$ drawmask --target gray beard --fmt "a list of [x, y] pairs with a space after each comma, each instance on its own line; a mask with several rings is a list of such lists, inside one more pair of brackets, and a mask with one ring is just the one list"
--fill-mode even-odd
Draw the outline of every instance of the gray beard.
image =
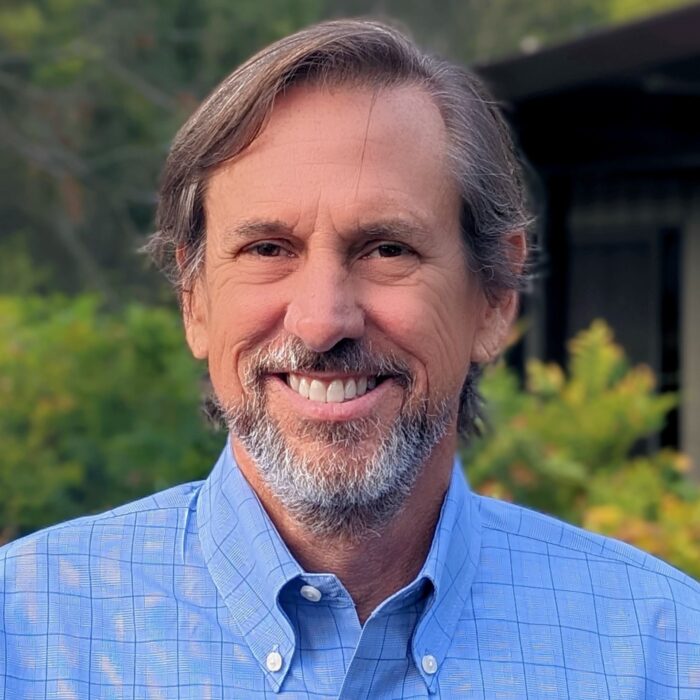
[[[313, 535], [356, 540], [380, 532], [399, 512], [413, 489], [425, 463], [446, 434], [455, 417], [455, 411], [448, 400], [440, 400], [432, 411], [426, 397], [406, 401], [394, 421], [383, 429], [377, 420], [371, 417], [345, 422], [303, 422], [295, 436], [289, 436], [269, 413], [261, 372], [252, 372], [248, 380], [249, 398], [239, 407], [220, 406], [225, 421], [233, 436], [238, 439], [257, 467], [259, 473], [272, 494], [294, 519]], [[287, 367], [297, 368], [301, 363], [288, 360]], [[293, 360], [299, 358], [292, 347]], [[296, 447], [290, 437], [303, 448]], [[407, 391], [413, 382], [407, 381]]]

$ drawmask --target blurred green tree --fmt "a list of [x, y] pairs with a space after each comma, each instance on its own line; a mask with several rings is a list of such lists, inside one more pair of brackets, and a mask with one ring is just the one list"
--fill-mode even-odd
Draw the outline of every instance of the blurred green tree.
[[[157, 0], [147, 3], [114, 3], [103, 0], [50, 0], [31, 2], [9, 0], [0, 10], [0, 207], [3, 223], [0, 229], [0, 249], [5, 257], [17, 251], [12, 239], [20, 234], [26, 241], [25, 250], [48, 274], [34, 284], [37, 292], [95, 290], [115, 304], [126, 298], [164, 299], [164, 287], [134, 254], [152, 224], [157, 178], [174, 132], [205, 94], [233, 67], [259, 47], [319, 18], [320, 0], [280, 0], [223, 2], [219, 0]], [[12, 277], [0, 280], [0, 292], [16, 292]]]

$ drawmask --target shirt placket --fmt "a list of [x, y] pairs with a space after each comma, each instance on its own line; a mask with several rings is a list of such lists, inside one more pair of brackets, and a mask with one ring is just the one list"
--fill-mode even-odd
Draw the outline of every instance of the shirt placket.
[[352, 600], [338, 579], [334, 575], [318, 574], [305, 574], [287, 585], [280, 597], [280, 602], [294, 629], [296, 638], [296, 647], [294, 659], [282, 689], [294, 697], [300, 697], [310, 690], [320, 697], [338, 697], [345, 676], [360, 636], [361, 630]]
[[[419, 616], [419, 609], [413, 605], [406, 608], [386, 611], [368, 619], [364, 626], [339, 696], [339, 700], [356, 700], [360, 698], [370, 698], [379, 700], [405, 696], [417, 698], [430, 696], [430, 687], [425, 681], [423, 672], [417, 667], [413, 657], [412, 646], [413, 631]], [[426, 674], [431, 682], [433, 673]]]

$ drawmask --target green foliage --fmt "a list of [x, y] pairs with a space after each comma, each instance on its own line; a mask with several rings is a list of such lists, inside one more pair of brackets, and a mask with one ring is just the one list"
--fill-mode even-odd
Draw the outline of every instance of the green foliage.
[[27, 245], [28, 237], [24, 231], [18, 231], [6, 237], [0, 253], [0, 295], [7, 294], [24, 295], [38, 292], [47, 282], [50, 277], [50, 272], [46, 264], [38, 264], [33, 258], [32, 254]]
[[700, 493], [684, 475], [689, 469], [688, 459], [667, 448], [639, 458], [630, 456], [641, 440], [661, 430], [667, 413], [676, 403], [676, 396], [654, 394], [654, 374], [646, 366], [630, 367], [621, 348], [613, 342], [612, 333], [603, 321], [597, 321], [570, 342], [569, 376], [558, 365], [532, 360], [527, 365], [526, 387], [521, 389], [516, 374], [503, 363], [491, 367], [481, 383], [489, 411], [483, 439], [476, 440], [464, 451], [464, 462], [472, 485], [480, 492], [518, 502], [627, 541], [664, 558], [695, 576], [700, 576]]
[[607, 0], [606, 7], [606, 14], [612, 22], [627, 21], [643, 16], [668, 11], [683, 5], [691, 4], [695, 0]]
[[165, 287], [138, 262], [135, 252], [151, 229], [158, 177], [172, 136], [197, 104], [229, 71], [262, 46], [319, 18], [321, 0], [238, 0], [229, 3], [218, 0], [155, 0], [145, 3], [117, 3], [106, 0], [10, 0], [0, 8], [0, 187], [0, 257], [7, 259], [18, 255], [15, 245], [5, 239], [5, 232], [23, 231], [33, 261], [47, 271], [46, 288], [71, 294], [88, 290], [96, 291], [115, 303], [125, 296], [162, 301]]
[[0, 541], [66, 518], [105, 509], [173, 484], [205, 477], [224, 439], [210, 432], [198, 410], [203, 369], [192, 360], [183, 341], [180, 318], [174, 311], [131, 304], [116, 315], [103, 312], [95, 298], [84, 296], [70, 301], [63, 298], [0, 297], [0, 491]]

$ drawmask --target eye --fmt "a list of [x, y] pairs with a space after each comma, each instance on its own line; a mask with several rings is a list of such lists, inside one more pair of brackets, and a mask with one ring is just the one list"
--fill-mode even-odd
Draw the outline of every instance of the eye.
[[291, 253], [279, 244], [274, 242], [266, 241], [256, 243], [247, 247], [244, 252], [261, 257], [282, 257], [280, 256], [290, 257]]
[[412, 251], [406, 246], [399, 243], [382, 243], [371, 250], [365, 257], [370, 258], [383, 258], [398, 257], [412, 254]]

